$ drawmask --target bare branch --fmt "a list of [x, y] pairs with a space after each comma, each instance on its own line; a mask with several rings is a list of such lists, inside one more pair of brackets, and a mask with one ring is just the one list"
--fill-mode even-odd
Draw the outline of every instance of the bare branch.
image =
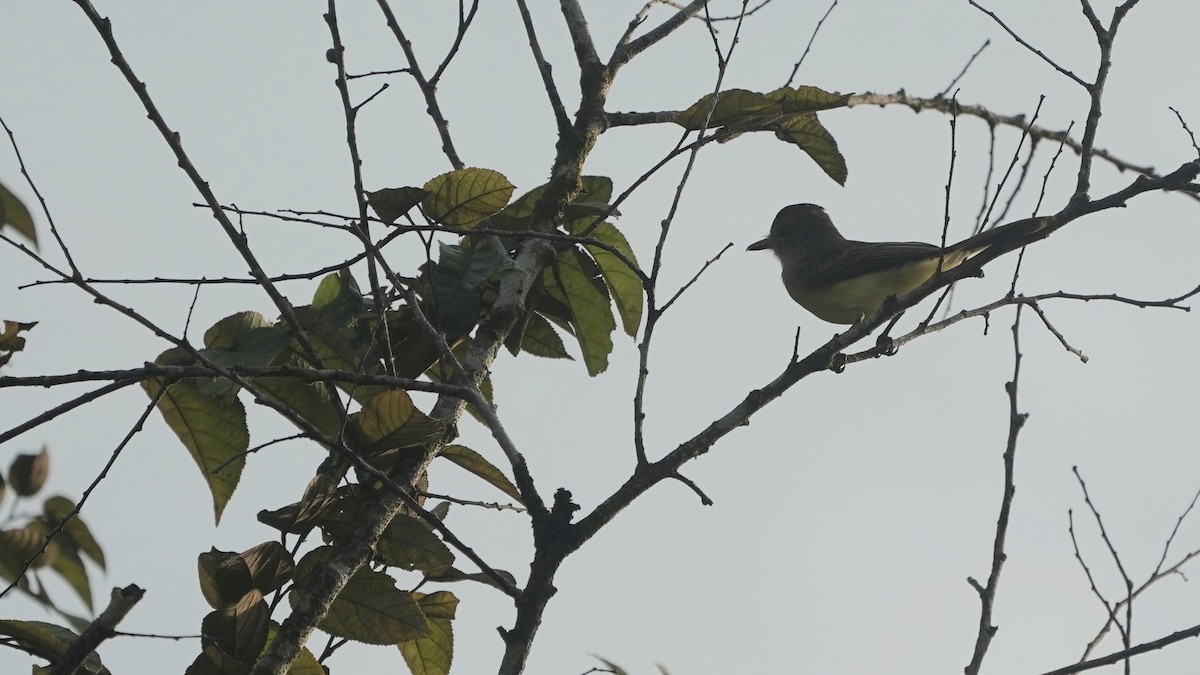
[[824, 23], [838, 3], [838, 0], [833, 1], [822, 17], [818, 21], [812, 32], [804, 50], [797, 62], [793, 66], [792, 70], [783, 87], [790, 87], [796, 76], [803, 62], [809, 53], [816, 38], [820, 30]]
[[[179, 133], [171, 130], [158, 108], [149, 95], [147, 86], [139, 80], [123, 54], [114, 37], [110, 21], [100, 16], [89, 0], [74, 0], [90, 20], [108, 49], [112, 60], [133, 89], [154, 124], [175, 155], [179, 166], [185, 172], [236, 249], [250, 268], [250, 272], [291, 326], [295, 327], [297, 339], [308, 357], [315, 363], [322, 361], [302, 329], [291, 304], [275, 287], [250, 248], [245, 236], [237, 230], [222, 209], [219, 202], [184, 150]], [[95, 293], [95, 298], [110, 306], [120, 309], [119, 304]], [[162, 331], [145, 320], [144, 324], [162, 337], [171, 338]], [[127, 316], [133, 316], [132, 310], [125, 308]]]
[[1002, 499], [993, 542], [991, 570], [985, 587], [970, 579], [971, 585], [979, 592], [981, 607], [975, 649], [971, 660], [964, 672], [968, 675], [977, 675], [997, 628], [991, 621], [1001, 571], [1007, 556], [1005, 552], [1006, 538], [1015, 492], [1015, 455], [1018, 436], [1028, 418], [1028, 414], [1019, 412], [1017, 406], [1017, 397], [1022, 356], [1019, 339], [1021, 309], [1019, 305], [1011, 329], [1013, 336], [1014, 364], [1012, 380], [1004, 385], [1009, 401], [1009, 428], [1006, 448], [1003, 456], [1004, 472], [1004, 483]]
[[585, 17], [578, 0], [560, 0], [561, 11], [566, 23], [581, 71], [585, 73], [600, 69], [601, 63]]
[[970, 4], [989, 16], [998, 24], [1015, 40], [1020, 44], [1041, 58], [1048, 64], [1061, 73], [1085, 88], [1090, 90], [1093, 85], [1083, 80], [1072, 72], [1060, 66], [1043, 52], [1027, 42], [1014, 31], [1001, 19], [994, 13], [985, 8], [974, 0], [968, 0]]
[[109, 604], [68, 647], [65, 654], [48, 669], [49, 675], [70, 675], [80, 671], [84, 660], [97, 649], [102, 642], [116, 635], [116, 627], [142, 598], [146, 591], [132, 584], [124, 588], [115, 588], [111, 591]]
[[459, 21], [454, 40], [446, 55], [434, 74], [429, 80], [429, 84], [436, 88], [446, 70], [459, 51], [466, 34], [475, 18], [479, 7], [479, 0], [472, 0], [470, 9], [464, 12], [463, 1], [459, 0]]
[[1178, 642], [1200, 636], [1200, 624], [1186, 629], [1178, 631], [1159, 639], [1148, 642], [1095, 659], [1081, 662], [1043, 673], [1042, 675], [1069, 675], [1125, 661], [1135, 656], [1157, 650]]
[[141, 431], [146, 420], [157, 405], [166, 390], [163, 388], [150, 400], [134, 423], [114, 449], [106, 463], [84, 491], [72, 510], [46, 533], [37, 551], [23, 562], [19, 570], [13, 575], [12, 580], [0, 593], [0, 599], [16, 587], [31, 567], [43, 554], [51, 543], [80, 512], [92, 493], [109, 472], [134, 436]]
[[[694, 16], [702, 9], [706, 7], [708, 0], [693, 0], [658, 26], [638, 38], [628, 41], [622, 40], [615, 49], [608, 63], [609, 70], [614, 72], [623, 66], [638, 54], [661, 41], [681, 26], [690, 18]], [[572, 0], [562, 0], [566, 3]]]
[[376, 0], [384, 16], [387, 24], [404, 53], [409, 65], [406, 70], [416, 83], [424, 98], [427, 106], [427, 112], [433, 121], [442, 142], [442, 150], [454, 169], [464, 168], [465, 164], [458, 155], [449, 132], [449, 124], [442, 112], [436, 94], [436, 83], [432, 83], [424, 77], [411, 42], [406, 36], [399, 24], [388, 0]]
[[74, 277], [81, 276], [81, 272], [75, 263], [69, 249], [62, 238], [55, 221], [39, 188], [28, 171], [13, 132], [1, 116], [0, 125], [8, 136], [21, 174], [24, 178], [37, 199], [47, 220], [48, 225]]
[[966, 73], [976, 59], [990, 44], [990, 39], [987, 39], [972, 55], [961, 70], [952, 80], [943, 91], [936, 95], [935, 98], [944, 98], [956, 85]]
[[566, 133], [570, 129], [571, 123], [552, 75], [552, 67], [543, 54], [536, 34], [531, 15], [527, 6], [526, 0], [517, 0], [518, 7], [525, 27], [534, 59], [540, 74], [549, 99], [552, 111], [560, 134]]
[[[649, 357], [652, 340], [657, 323], [669, 306], [695, 281], [708, 265], [703, 266], [699, 273], [660, 308], [657, 304], [658, 279], [662, 268], [663, 255], [672, 222], [682, 198], [683, 191], [694, 167], [702, 144], [697, 141], [689, 152], [687, 164], [676, 186], [668, 214], [661, 222], [659, 235], [654, 251], [650, 274], [650, 282], [646, 287], [647, 317], [642, 339], [638, 346], [639, 352], [639, 371], [635, 386], [633, 405], [635, 457], [639, 468], [646, 466], [648, 461], [643, 425], [645, 417], [644, 406], [645, 394], [649, 373]], [[720, 91], [730, 59], [738, 42], [742, 24], [739, 20], [727, 52], [723, 54], [711, 22], [706, 24], [716, 52], [717, 74], [713, 89], [714, 94]], [[718, 99], [715, 94], [697, 133], [703, 139]], [[677, 152], [689, 134], [685, 131], [676, 147]], [[748, 0], [742, 0], [742, 12], [746, 10]], [[717, 259], [730, 247], [726, 246], [713, 260]]]
[[362, 161], [358, 146], [356, 123], [358, 111], [370, 98], [358, 106], [351, 105], [344, 58], [345, 50], [338, 27], [335, 0], [328, 0], [327, 11], [324, 17], [329, 29], [333, 46], [329, 54], [337, 70], [336, 84], [342, 105], [346, 130], [346, 142], [350, 157], [355, 199], [358, 211], [358, 219], [351, 229], [362, 243], [367, 256], [367, 267], [370, 290], [377, 314], [379, 329], [383, 332], [384, 364], [389, 374], [396, 374], [396, 369], [389, 326], [386, 316], [387, 305], [379, 279], [378, 267], [375, 256], [369, 255], [372, 248], [367, 202], [362, 173]]

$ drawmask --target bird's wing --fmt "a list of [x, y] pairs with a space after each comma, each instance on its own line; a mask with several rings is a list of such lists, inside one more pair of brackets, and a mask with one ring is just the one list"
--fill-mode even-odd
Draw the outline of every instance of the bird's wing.
[[890, 268], [897, 268], [917, 260], [927, 260], [938, 256], [941, 250], [938, 246], [920, 242], [869, 242], [849, 241], [845, 248], [832, 255], [811, 261], [809, 268], [803, 275], [809, 285], [818, 286], [837, 282]]

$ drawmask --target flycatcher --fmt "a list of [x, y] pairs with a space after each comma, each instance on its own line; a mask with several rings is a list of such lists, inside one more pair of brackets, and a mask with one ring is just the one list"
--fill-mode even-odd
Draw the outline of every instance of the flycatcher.
[[781, 262], [783, 283], [790, 296], [807, 310], [822, 320], [837, 324], [854, 324], [880, 307], [887, 298], [908, 293], [934, 276], [940, 262], [942, 271], [949, 270], [994, 244], [1031, 233], [1044, 226], [1041, 220], [1025, 220], [990, 229], [946, 248], [919, 242], [867, 242], [848, 240], [840, 234], [822, 207], [812, 204], [795, 204], [782, 209], [775, 218], [768, 237], [750, 245], [746, 250], [772, 250]]

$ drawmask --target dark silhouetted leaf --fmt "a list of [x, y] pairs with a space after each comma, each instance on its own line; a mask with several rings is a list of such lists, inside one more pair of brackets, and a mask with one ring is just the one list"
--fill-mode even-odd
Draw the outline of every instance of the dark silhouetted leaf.
[[270, 326], [271, 322], [258, 312], [248, 311], [234, 314], [222, 319], [209, 328], [205, 333], [203, 339], [205, 347], [211, 349], [231, 349], [240, 337], [253, 330]]
[[[476, 573], [465, 573], [455, 568], [450, 568], [441, 574], [429, 577], [429, 581], [445, 582], [468, 581], [472, 581], [485, 584], [497, 588], [503, 588], [496, 581], [482, 572]], [[496, 573], [511, 585], [516, 587], [516, 578], [510, 573], [503, 570], [495, 569]]]
[[248, 592], [235, 603], [209, 613], [202, 621], [202, 634], [224, 653], [240, 663], [253, 663], [266, 645], [270, 613], [261, 593], [256, 588]]
[[47, 449], [44, 445], [39, 454], [19, 454], [15, 457], [10, 465], [8, 476], [9, 485], [17, 495], [26, 497], [34, 495], [41, 490], [47, 479], [50, 466], [50, 460]]
[[[586, 216], [597, 217], [607, 212], [612, 196], [612, 180], [605, 176], [582, 176], [581, 181], [581, 191], [567, 207], [565, 217], [568, 220]], [[515, 200], [494, 216], [490, 222], [494, 228], [514, 231], [526, 231], [531, 228], [533, 212], [537, 202], [544, 194], [547, 186], [543, 185], [531, 190]], [[612, 215], [620, 215], [615, 210]]]
[[440, 455], [492, 485], [519, 503], [523, 504], [520, 492], [499, 469], [489, 462], [481, 455], [473, 450], [461, 445], [453, 444], [443, 448]]
[[561, 337], [546, 318], [536, 313], [531, 313], [527, 322], [521, 343], [521, 348], [532, 355], [546, 358], [573, 359], [566, 349]]
[[481, 244], [470, 250], [458, 245], [439, 244], [439, 262], [432, 271], [435, 300], [432, 312], [437, 326], [453, 341], [469, 332], [477, 323], [482, 306], [483, 285], [507, 259], [507, 255], [492, 244], [492, 240], [484, 240]]
[[449, 568], [454, 560], [454, 555], [446, 545], [430, 529], [428, 525], [413, 516], [398, 515], [391, 522], [377, 543], [377, 552], [386, 564], [409, 570], [419, 570], [428, 574], [438, 574]]
[[50, 566], [71, 588], [84, 603], [90, 613], [94, 611], [92, 593], [88, 576], [75, 543], [66, 537], [55, 538], [56, 552]]
[[294, 564], [291, 554], [283, 545], [276, 541], [268, 541], [242, 552], [239, 557], [244, 561], [251, 575], [253, 586], [263, 594], [267, 594], [279, 589], [291, 579], [294, 569]]
[[0, 368], [8, 363], [14, 353], [23, 350], [26, 344], [26, 338], [20, 335], [23, 331], [28, 331], [37, 325], [37, 322], [20, 322], [5, 320], [0, 325], [3, 329], [0, 333]]
[[425, 199], [429, 193], [425, 189], [414, 187], [402, 187], [398, 188], [387, 188], [367, 193], [368, 203], [383, 222], [391, 224]]
[[[81, 552], [90, 558], [103, 569], [106, 565], [104, 553], [80, 515], [76, 515], [64, 524], [63, 534], [70, 538]], [[75, 505], [70, 499], [60, 496], [55, 496], [46, 500], [43, 505], [43, 514], [48, 524], [53, 528], [65, 519], [75, 509]]]
[[26, 207], [4, 184], [0, 183], [0, 230], [9, 225], [25, 237], [37, 248], [37, 236], [32, 217]]
[[[60, 660], [78, 636], [76, 632], [64, 627], [44, 622], [0, 619], [0, 635], [9, 638], [17, 647], [53, 663]], [[78, 672], [99, 675], [111, 675], [109, 670], [103, 666], [97, 654], [93, 652], [85, 658]]]
[[245, 560], [237, 553], [222, 551], [213, 548], [208, 552], [198, 555], [197, 566], [201, 593], [212, 608], [221, 609], [237, 602], [254, 587], [251, 571]]

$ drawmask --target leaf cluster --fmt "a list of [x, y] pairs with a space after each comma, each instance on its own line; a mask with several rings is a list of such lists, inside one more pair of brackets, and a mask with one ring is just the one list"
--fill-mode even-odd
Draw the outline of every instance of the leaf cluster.
[[[44, 498], [36, 515], [12, 518], [0, 530], [0, 580], [15, 584], [15, 589], [49, 609], [64, 617], [74, 630], [81, 630], [88, 625], [88, 620], [63, 610], [47, 589], [42, 576], [49, 573], [64, 582], [79, 598], [89, 612], [94, 611], [92, 586], [85, 558], [103, 570], [106, 564], [104, 552], [85, 521], [76, 513], [76, 504], [67, 497], [56, 495]], [[32, 499], [42, 492], [48, 480], [51, 466], [49, 449], [43, 447], [39, 453], [22, 453], [15, 456], [6, 473], [0, 473], [0, 505], [7, 500], [17, 502], [9, 505], [13, 513], [18, 513], [19, 501]], [[55, 642], [34, 627], [26, 626], [21, 631], [34, 631], [25, 636], [44, 647]], [[25, 639], [0, 627], [0, 634], [20, 641]], [[52, 651], [38, 653], [48, 658], [53, 655]]]

